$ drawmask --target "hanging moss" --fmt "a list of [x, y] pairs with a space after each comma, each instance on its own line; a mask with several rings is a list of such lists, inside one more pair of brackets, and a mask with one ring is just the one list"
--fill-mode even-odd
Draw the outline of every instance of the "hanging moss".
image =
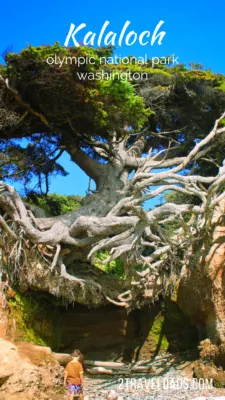
[[16, 291], [14, 297], [9, 299], [8, 303], [10, 308], [12, 325], [13, 325], [13, 334], [16, 341], [24, 341], [43, 346], [48, 346], [55, 350], [59, 349], [61, 346], [61, 330], [62, 326], [61, 321], [61, 312], [55, 306], [53, 314], [53, 305], [48, 304], [44, 298], [32, 295], [33, 296], [25, 296]]
[[25, 341], [36, 344], [46, 346], [47, 344], [35, 331], [32, 325], [32, 321], [34, 320], [38, 310], [39, 306], [37, 302], [33, 299], [24, 297], [18, 292], [16, 292], [14, 298], [9, 300], [9, 304], [12, 316], [14, 322], [15, 334], [17, 340]]

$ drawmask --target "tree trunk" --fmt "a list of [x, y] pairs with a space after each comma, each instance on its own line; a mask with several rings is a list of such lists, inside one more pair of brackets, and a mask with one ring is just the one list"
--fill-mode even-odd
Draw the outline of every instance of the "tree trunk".
[[41, 228], [49, 228], [58, 220], [62, 221], [66, 226], [70, 226], [73, 223], [81, 216], [89, 216], [102, 217], [106, 215], [123, 197], [126, 197], [126, 192], [123, 190], [127, 182], [128, 174], [127, 169], [124, 170], [122, 166], [115, 166], [108, 163], [102, 171], [102, 175], [99, 181], [98, 190], [93, 191], [93, 193], [89, 194], [83, 199], [82, 203], [82, 207], [75, 211], [72, 211], [60, 216], [51, 218], [37, 218], [38, 224], [39, 222]]
[[[33, 227], [28, 219], [28, 230], [34, 243], [38, 240], [40, 244], [36, 248], [32, 247], [26, 253], [26, 267], [22, 265], [22, 257], [18, 256], [18, 265], [17, 270], [11, 271], [10, 275], [16, 274], [19, 280], [20, 290], [25, 293], [28, 289], [46, 291], [58, 297], [62, 297], [68, 301], [93, 306], [99, 306], [108, 302], [108, 299], [115, 299], [122, 293], [127, 290], [127, 283], [114, 276], [109, 280], [105, 273], [93, 267], [87, 257], [91, 249], [92, 240], [89, 245], [74, 247], [72, 243], [65, 241], [64, 246], [60, 247], [60, 254], [59, 261], [62, 256], [69, 273], [65, 272], [60, 275], [57, 269], [54, 272], [46, 262], [48, 255], [54, 257], [54, 239], [56, 244], [65, 227], [71, 228], [79, 219], [89, 217], [94, 221], [93, 224], [97, 227], [97, 218], [106, 216], [122, 198], [126, 197], [125, 184], [127, 183], [128, 173], [122, 166], [113, 166], [109, 164], [102, 170], [102, 174], [98, 185], [99, 189], [88, 195], [84, 198], [82, 207], [77, 210], [55, 217], [45, 218], [35, 218], [35, 222], [40, 230], [33, 235]], [[14, 258], [11, 251], [14, 247], [14, 241], [10, 247], [8, 242], [5, 246], [3, 259], [7, 265], [10, 260], [14, 262]], [[84, 234], [82, 222], [73, 233], [78, 238]], [[9, 212], [8, 199], [4, 198], [0, 205], [6, 213]], [[52, 235], [43, 242], [41, 238], [43, 233], [48, 229], [52, 231]], [[109, 223], [108, 235], [112, 232]], [[49, 244], [50, 251], [44, 247]], [[125, 303], [119, 301], [118, 305], [124, 305]], [[23, 209], [24, 214], [23, 217], [26, 218], [26, 213]], [[30, 210], [35, 213], [33, 206]], [[25, 207], [21, 201], [21, 208]], [[56, 224], [59, 223], [58, 229]]]

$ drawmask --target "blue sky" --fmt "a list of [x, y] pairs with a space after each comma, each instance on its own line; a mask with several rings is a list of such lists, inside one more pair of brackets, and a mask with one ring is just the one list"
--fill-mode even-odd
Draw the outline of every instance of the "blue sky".
[[[151, 0], [133, 1], [128, 2], [119, 0], [114, 0], [113, 2], [92, 0], [81, 1], [71, 0], [64, 1], [54, 0], [40, 0], [35, 2], [24, 0], [2, 1], [1, 8], [0, 41], [0, 55], [11, 45], [14, 51], [19, 51], [28, 45], [52, 44], [57, 40], [63, 45], [71, 23], [78, 25], [82, 23], [87, 23], [87, 29], [81, 32], [80, 39], [82, 39], [82, 34], [90, 30], [96, 33], [100, 31], [103, 24], [106, 20], [110, 21], [109, 29], [119, 34], [126, 20], [131, 21], [130, 28], [138, 33], [147, 30], [152, 31], [160, 20], [165, 21], [163, 28], [166, 32], [162, 45], [144, 46], [137, 44], [130, 47], [124, 46], [116, 50], [116, 54], [142, 56], [146, 54], [150, 57], [163, 56], [174, 54], [179, 57], [179, 62], [198, 62], [203, 64], [206, 68], [210, 68], [215, 72], [225, 73], [224, 41], [225, 37], [224, 28], [225, 0], [208, 1], [204, 0], [175, 0], [171, 1], [165, 0], [156, 1]], [[76, 166], [71, 163], [68, 156], [64, 155], [61, 160], [64, 166], [70, 174], [65, 178], [58, 177], [52, 180], [51, 192], [70, 194], [84, 194], [87, 189], [88, 180], [84, 173]]]

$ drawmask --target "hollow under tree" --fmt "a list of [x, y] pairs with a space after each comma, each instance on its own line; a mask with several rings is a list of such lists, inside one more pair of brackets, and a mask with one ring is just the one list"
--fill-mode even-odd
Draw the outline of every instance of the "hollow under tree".
[[[218, 87], [225, 79], [206, 72], [174, 71], [146, 69], [149, 75], [148, 86], [141, 82], [135, 92], [132, 82], [114, 81], [79, 81], [76, 76], [77, 70], [75, 64], [61, 68], [47, 65], [43, 57], [54, 51], [59, 54], [68, 51], [57, 45], [51, 47], [30, 48], [17, 55], [8, 55], [6, 67], [2, 67], [1, 86], [1, 135], [3, 145], [13, 139], [38, 137], [54, 144], [53, 156], [65, 150], [70, 154], [71, 158], [96, 183], [96, 189], [84, 199], [82, 208], [56, 217], [37, 216], [35, 207], [26, 206], [15, 189], [4, 181], [1, 182], [0, 193], [1, 223], [5, 253], [2, 260], [18, 278], [22, 287], [38, 288], [71, 300], [87, 303], [88, 291], [91, 305], [109, 301], [119, 306], [128, 307], [140, 305], [146, 298], [154, 299], [163, 291], [172, 268], [180, 265], [183, 254], [204, 226], [209, 227], [214, 207], [225, 197], [224, 189], [225, 173], [224, 168], [213, 167], [213, 174], [205, 176], [202, 164], [212, 161], [212, 155], [220, 142], [224, 146], [224, 91]], [[123, 259], [126, 275], [126, 280], [107, 280], [93, 268], [95, 256], [100, 250], [107, 250], [109, 256], [103, 263], [119, 258]], [[166, 202], [153, 209], [147, 210], [144, 203], [168, 192], [183, 194], [186, 201], [182, 204]], [[96, 65], [84, 68], [103, 68], [98, 64], [100, 50], [81, 49], [70, 52], [88, 52], [96, 56]], [[170, 235], [166, 228], [175, 222], [181, 227]], [[81, 264], [88, 270], [81, 271], [75, 267]], [[205, 89], [202, 79], [211, 83]], [[187, 140], [183, 140], [185, 131]]]

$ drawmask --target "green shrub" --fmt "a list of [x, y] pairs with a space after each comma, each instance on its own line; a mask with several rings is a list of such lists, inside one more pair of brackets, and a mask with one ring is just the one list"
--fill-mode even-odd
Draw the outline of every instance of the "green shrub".
[[47, 195], [48, 196], [38, 195], [33, 193], [29, 195], [28, 194], [27, 201], [30, 203], [38, 206], [43, 209], [44, 209], [48, 216], [55, 216], [67, 213], [68, 212], [77, 210], [81, 205], [82, 196], [72, 196], [60, 195], [55, 193]]
[[113, 274], [119, 276], [120, 276], [121, 280], [125, 278], [125, 274], [123, 261], [119, 258], [111, 261], [106, 264], [103, 264], [101, 263], [109, 257], [109, 255], [108, 251], [99, 251], [96, 256], [94, 262], [95, 267], [96, 267], [109, 274]]

